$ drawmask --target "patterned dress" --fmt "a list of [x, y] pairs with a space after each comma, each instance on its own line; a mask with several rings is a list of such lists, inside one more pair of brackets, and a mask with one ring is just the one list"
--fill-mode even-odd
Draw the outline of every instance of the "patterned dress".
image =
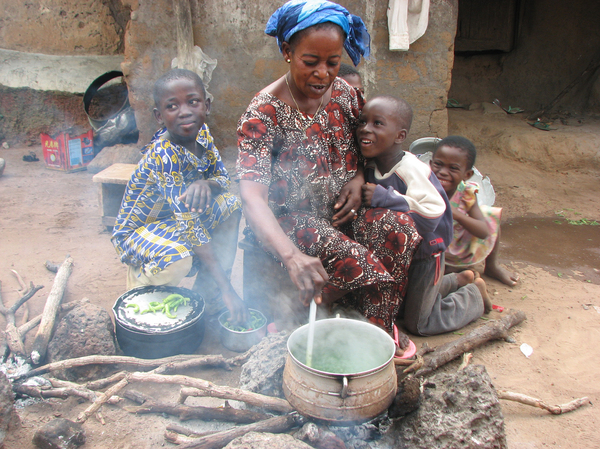
[[[192, 247], [208, 243], [211, 239], [211, 232], [241, 206], [239, 199], [228, 191], [230, 180], [206, 123], [200, 130], [196, 141], [205, 149], [200, 158], [184, 148], [165, 139], [166, 128], [159, 130], [142, 150], [143, 157], [128, 183], [113, 232], [112, 241], [122, 262], [132, 266], [141, 267], [155, 275], [173, 262], [193, 255]], [[212, 197], [212, 201], [202, 213], [191, 212], [178, 198], [192, 182], [203, 179], [216, 181], [223, 189], [223, 193]]]
[[[478, 238], [469, 233], [463, 226], [454, 221], [454, 232], [453, 239], [447, 250], [445, 263], [450, 266], [457, 267], [462, 267], [471, 266], [484, 261], [494, 248], [497, 240], [502, 208], [486, 206], [481, 204], [479, 206], [487, 225], [489, 233], [487, 238], [483, 239]], [[458, 187], [450, 202], [452, 206], [457, 207], [460, 212], [467, 214], [473, 206], [477, 200], [476, 195], [479, 187], [477, 183], [473, 182], [461, 182]]]
[[342, 80], [338, 79], [333, 82], [331, 100], [312, 120], [269, 93], [260, 93], [254, 98], [238, 123], [238, 155], [237, 169], [240, 179], [258, 182], [269, 186], [269, 205], [283, 230], [293, 243], [305, 254], [320, 258], [329, 276], [325, 292], [342, 291], [354, 291], [341, 302], [358, 310], [371, 321], [391, 331], [405, 291], [408, 267], [415, 249], [420, 240], [411, 218], [406, 214], [385, 209], [361, 210], [353, 224], [341, 230], [332, 226], [333, 206], [342, 187], [355, 176], [359, 164], [363, 163], [355, 144], [353, 133], [364, 100]]

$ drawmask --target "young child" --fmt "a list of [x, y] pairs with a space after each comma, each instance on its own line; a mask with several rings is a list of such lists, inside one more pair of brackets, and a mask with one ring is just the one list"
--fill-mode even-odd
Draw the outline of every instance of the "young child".
[[434, 335], [459, 329], [479, 317], [491, 307], [483, 279], [475, 279], [472, 271], [442, 276], [444, 264], [444, 252], [452, 238], [452, 214], [445, 192], [430, 168], [415, 156], [402, 150], [402, 146], [412, 123], [412, 109], [404, 100], [391, 96], [378, 96], [368, 101], [361, 112], [356, 133], [358, 143], [363, 156], [369, 160], [364, 171], [367, 183], [363, 186], [363, 205], [369, 207], [382, 207], [404, 212], [412, 217], [419, 233], [423, 239], [412, 260], [408, 274], [408, 283], [404, 303], [404, 325], [411, 333], [419, 335]]
[[206, 292], [210, 290], [209, 281], [214, 282], [234, 321], [245, 322], [248, 317], [246, 307], [231, 285], [228, 274], [233, 263], [237, 246], [237, 234], [241, 211], [241, 202], [229, 190], [230, 180], [205, 121], [210, 109], [203, 82], [197, 74], [188, 70], [174, 69], [159, 78], [154, 87], [155, 117], [161, 128], [142, 150], [144, 156], [129, 180], [113, 232], [112, 241], [122, 262], [128, 265], [127, 288], [145, 285], [176, 285], [191, 272], [194, 255], [202, 264], [194, 285], [207, 300]]
[[359, 90], [364, 96], [364, 91], [362, 83], [362, 79], [360, 73], [352, 66], [348, 64], [341, 63], [337, 76], [343, 79], [351, 86]]
[[441, 140], [438, 144], [430, 162], [431, 168], [441, 183], [451, 203], [454, 222], [454, 236], [446, 255], [446, 266], [451, 267], [451, 271], [463, 270], [485, 261], [485, 274], [500, 281], [509, 286], [514, 286], [519, 278], [517, 274], [509, 272], [499, 265], [497, 258], [499, 246], [501, 208], [478, 205], [476, 196], [478, 185], [467, 181], [473, 174], [473, 168], [476, 156], [476, 149], [471, 141], [461, 136], [450, 136]]

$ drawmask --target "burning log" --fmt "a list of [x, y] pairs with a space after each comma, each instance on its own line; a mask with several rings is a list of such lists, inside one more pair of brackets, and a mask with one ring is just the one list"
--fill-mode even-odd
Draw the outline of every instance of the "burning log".
[[546, 410], [552, 414], [556, 415], [566, 413], [577, 409], [586, 404], [590, 403], [589, 397], [584, 397], [576, 399], [568, 403], [560, 405], [555, 405], [553, 406], [546, 403], [543, 400], [531, 397], [523, 394], [511, 392], [504, 390], [497, 390], [497, 394], [499, 399], [509, 400], [521, 403], [527, 405], [540, 408]]
[[61, 302], [66, 288], [67, 281], [72, 271], [73, 260], [71, 257], [67, 257], [59, 269], [56, 275], [55, 280], [50, 293], [46, 301], [39, 329], [34, 340], [31, 355], [31, 361], [36, 365], [40, 364], [45, 357], [48, 345]]
[[[266, 420], [244, 426], [240, 426], [224, 431], [213, 433], [213, 434], [198, 438], [193, 441], [179, 445], [180, 449], [219, 449], [225, 446], [234, 439], [252, 431], [256, 432], [283, 433], [301, 425], [304, 420], [296, 413], [293, 413], [275, 417]], [[168, 438], [166, 432], [164, 437]]]
[[440, 346], [433, 351], [430, 356], [424, 357], [424, 365], [416, 371], [415, 376], [423, 376], [430, 373], [439, 367], [459, 357], [464, 353], [470, 351], [488, 341], [499, 339], [504, 339], [508, 337], [508, 330], [514, 326], [519, 324], [526, 319], [525, 313], [521, 311], [509, 311], [501, 320], [491, 321], [485, 325], [475, 329], [456, 340]]

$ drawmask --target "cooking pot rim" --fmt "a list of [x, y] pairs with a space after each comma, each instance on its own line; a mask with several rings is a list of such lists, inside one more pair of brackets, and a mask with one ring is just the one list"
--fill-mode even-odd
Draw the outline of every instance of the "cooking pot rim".
[[308, 324], [301, 326], [293, 331], [288, 338], [286, 345], [288, 354], [294, 363], [298, 364], [299, 366], [315, 375], [325, 378], [357, 378], [369, 376], [386, 368], [393, 360], [395, 353], [395, 344], [391, 336], [382, 329], [375, 325], [364, 321], [346, 318], [337, 317], [318, 320], [315, 322], [315, 326], [324, 326], [331, 321], [340, 322], [344, 321], [349, 323], [367, 328], [380, 333], [389, 339], [392, 349], [390, 357], [385, 362], [378, 366], [368, 370], [352, 373], [334, 373], [318, 370], [308, 366], [295, 357], [290, 347], [290, 341], [293, 340], [293, 336], [303, 329], [309, 326]]

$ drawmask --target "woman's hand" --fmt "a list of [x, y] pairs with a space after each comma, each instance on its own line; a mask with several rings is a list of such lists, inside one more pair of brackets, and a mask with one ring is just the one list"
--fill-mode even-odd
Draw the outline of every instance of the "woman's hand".
[[343, 186], [341, 190], [334, 208], [337, 212], [332, 216], [332, 224], [334, 227], [338, 227], [350, 222], [356, 218], [356, 213], [361, 206], [362, 186], [364, 183], [364, 177], [362, 171], [359, 171], [355, 177]]
[[208, 205], [212, 195], [212, 184], [217, 184], [213, 181], [203, 180], [197, 180], [190, 185], [186, 190], [178, 199], [184, 202], [187, 208], [192, 212], [202, 213]]
[[316, 304], [321, 304], [322, 300], [322, 290], [329, 278], [319, 258], [306, 255], [298, 251], [294, 256], [284, 263], [292, 281], [298, 289], [300, 294], [300, 301], [307, 307], [314, 298]]

